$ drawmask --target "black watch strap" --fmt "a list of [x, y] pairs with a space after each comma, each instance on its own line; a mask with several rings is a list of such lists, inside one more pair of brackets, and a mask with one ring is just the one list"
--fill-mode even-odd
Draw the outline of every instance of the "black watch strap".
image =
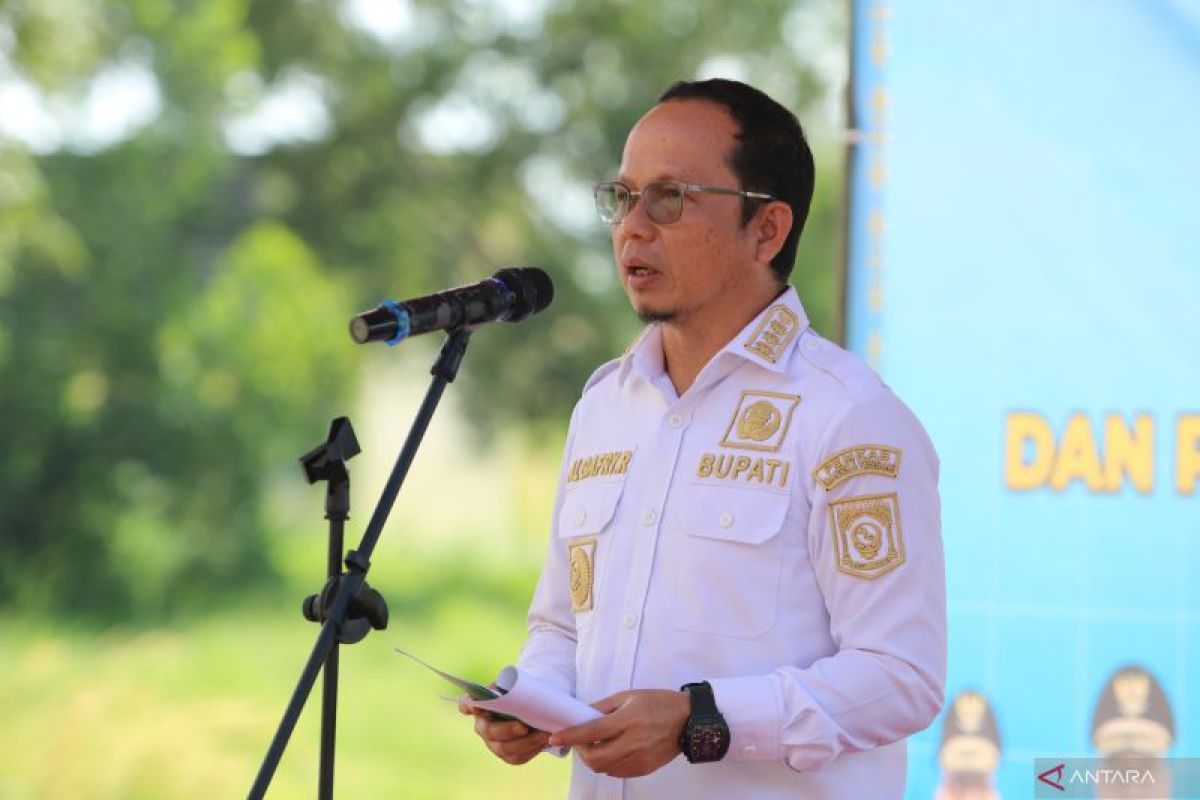
[[681, 691], [686, 691], [690, 694], [692, 716], [720, 716], [711, 684], [706, 681], [685, 684], [681, 687]]
[[728, 726], [717, 706], [711, 685], [706, 682], [684, 684], [681, 689], [690, 695], [690, 715], [686, 721], [680, 736], [679, 745], [681, 751], [690, 763], [702, 763], [718, 761], [724, 757], [729, 748], [731, 736]]

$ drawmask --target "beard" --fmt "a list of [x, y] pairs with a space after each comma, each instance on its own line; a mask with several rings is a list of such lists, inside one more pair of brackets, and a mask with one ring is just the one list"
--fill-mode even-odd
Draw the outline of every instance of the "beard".
[[670, 323], [670, 321], [678, 316], [678, 312], [670, 311], [653, 311], [653, 309], [647, 309], [647, 311], [637, 311], [637, 318], [641, 320], [644, 325], [649, 325], [655, 323]]
[[679, 308], [651, 308], [634, 306], [634, 312], [644, 325], [651, 325], [655, 323], [669, 323], [673, 320], [679, 318]]

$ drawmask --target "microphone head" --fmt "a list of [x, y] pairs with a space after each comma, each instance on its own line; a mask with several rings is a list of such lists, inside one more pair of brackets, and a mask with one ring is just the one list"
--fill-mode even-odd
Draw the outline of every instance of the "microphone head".
[[511, 313], [505, 321], [514, 322], [520, 321], [531, 315], [543, 311], [551, 302], [554, 295], [553, 283], [549, 275], [541, 268], [525, 268], [512, 267], [498, 270], [493, 277], [503, 283], [517, 298]]

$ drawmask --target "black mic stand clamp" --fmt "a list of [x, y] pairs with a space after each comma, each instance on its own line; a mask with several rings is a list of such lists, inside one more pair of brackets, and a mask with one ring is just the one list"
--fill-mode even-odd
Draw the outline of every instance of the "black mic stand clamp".
[[[330, 538], [328, 560], [328, 579], [321, 593], [307, 596], [302, 603], [302, 615], [310, 621], [322, 623], [327, 619], [342, 578], [341, 557], [343, 546], [343, 527], [349, 512], [349, 472], [344, 463], [361, 451], [349, 419], [345, 417], [338, 417], [332, 421], [326, 442], [312, 449], [299, 459], [309, 484], [324, 480], [328, 482], [325, 507], [326, 517], [330, 523]], [[362, 641], [372, 628], [379, 630], [386, 629], [389, 611], [381, 594], [365, 583], [351, 597], [346, 619], [339, 624], [337, 640], [345, 645]], [[348, 558], [355, 556], [352, 550]]]
[[[346, 416], [332, 420], [326, 441], [303, 455], [300, 461], [309, 484], [327, 481], [325, 515], [329, 523], [329, 536], [327, 566], [328, 578], [320, 594], [308, 595], [302, 603], [302, 615], [311, 622], [323, 623], [328, 619], [343, 578], [341, 559], [344, 543], [344, 524], [350, 513], [350, 480], [346, 462], [361, 451], [350, 421]], [[379, 630], [387, 628], [388, 610], [382, 595], [364, 581], [351, 596], [345, 617], [337, 623], [335, 639], [326, 656], [323, 668], [322, 714], [319, 781], [319, 798], [332, 798], [336, 743], [336, 720], [338, 685], [339, 644], [353, 644], [365, 638], [372, 628]], [[347, 557], [348, 564], [356, 555], [354, 550]]]
[[[388, 626], [388, 611], [386, 602], [380, 593], [365, 582], [351, 598], [346, 620], [338, 624], [336, 638], [340, 644], [354, 644], [366, 637], [371, 629], [382, 630]], [[328, 579], [320, 594], [309, 595], [303, 600], [302, 615], [311, 622], [323, 623], [327, 620], [343, 576], [339, 575]]]

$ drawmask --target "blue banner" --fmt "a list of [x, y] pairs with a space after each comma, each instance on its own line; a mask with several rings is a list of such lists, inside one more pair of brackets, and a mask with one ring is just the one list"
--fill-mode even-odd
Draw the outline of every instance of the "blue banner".
[[1200, 755], [1200, 3], [1163, 0], [1011, 0], [1007, 3], [859, 0], [853, 6], [851, 205], [847, 273], [847, 337], [923, 419], [941, 455], [951, 644], [946, 711], [910, 745], [909, 798], [1031, 797], [1039, 786], [1035, 760]]

